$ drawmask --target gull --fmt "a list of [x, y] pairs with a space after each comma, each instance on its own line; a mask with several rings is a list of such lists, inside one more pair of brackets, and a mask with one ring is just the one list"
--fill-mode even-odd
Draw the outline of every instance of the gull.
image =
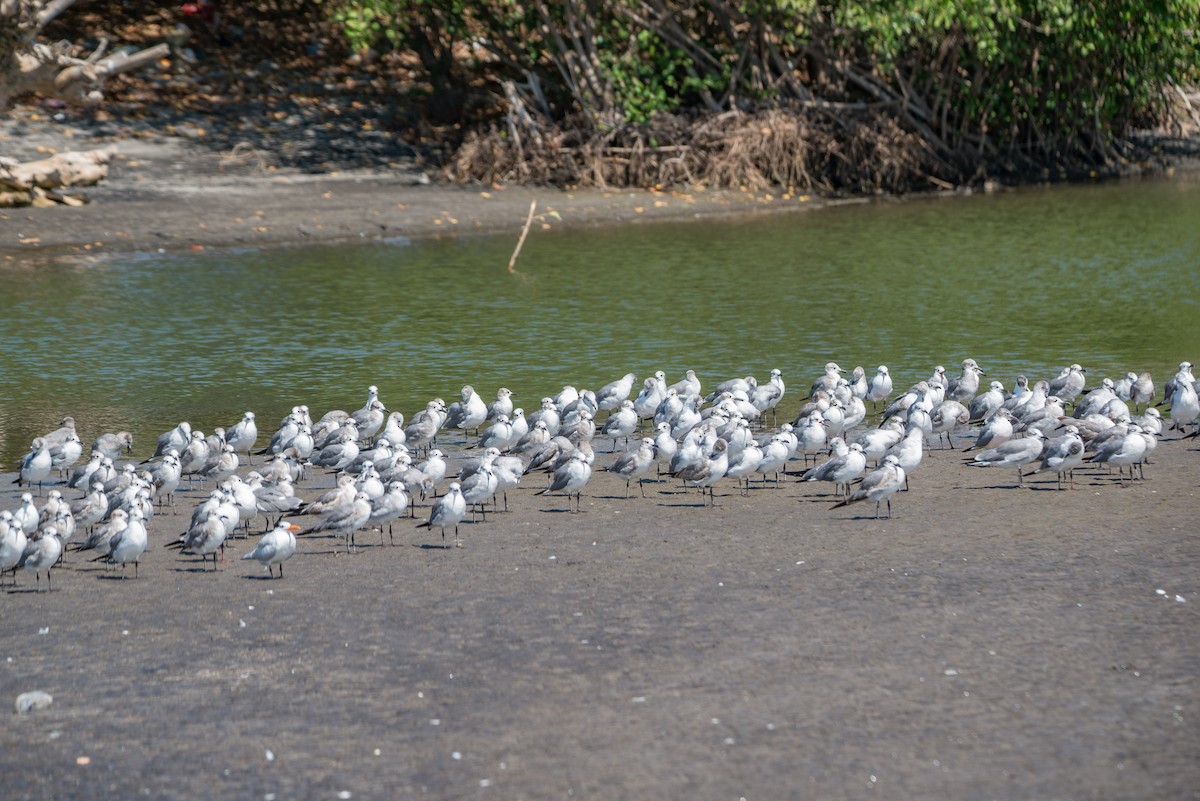
[[637, 430], [637, 412], [634, 408], [634, 403], [629, 398], [625, 398], [620, 404], [620, 409], [609, 414], [600, 433], [612, 437], [612, 450], [617, 451], [617, 440], [625, 437], [625, 444], [629, 445], [629, 436]]
[[21, 460], [18, 476], [13, 482], [19, 486], [37, 483], [40, 495], [45, 479], [50, 475], [52, 464], [52, 458], [49, 445], [43, 437], [37, 437], [32, 442], [30, 452]]
[[707, 489], [707, 500], [711, 502], [711, 506], [716, 507], [715, 499], [714, 486], [726, 474], [728, 467], [728, 459], [727, 444], [725, 440], [718, 439], [714, 446], [713, 453], [701, 462], [691, 464], [678, 471], [677, 476], [682, 479], [685, 485], [699, 488], [703, 497]]
[[[1110, 401], [1120, 398], [1120, 394], [1116, 391], [1116, 385], [1110, 378], [1104, 378], [1100, 387], [1088, 391], [1080, 401], [1076, 403], [1072, 416], [1077, 419], [1084, 418], [1092, 414], [1101, 413]], [[1135, 373], [1128, 374], [1136, 378]], [[1124, 396], [1128, 399], [1128, 391]]]
[[528, 417], [529, 425], [535, 425], [539, 422], [543, 422], [551, 437], [557, 436], [561, 428], [561, 417], [552, 397], [543, 397], [540, 402], [540, 408]]
[[215, 483], [219, 483], [231, 477], [239, 467], [239, 459], [232, 446], [225, 444], [220, 453], [210, 459], [200, 471], [201, 475]]
[[13, 523], [17, 525], [28, 535], [32, 534], [37, 530], [40, 516], [39, 511], [34, 503], [32, 495], [27, 492], [22, 494], [20, 506], [12, 513]]
[[175, 451], [171, 450], [156, 464], [149, 470], [150, 480], [154, 488], [154, 495], [162, 497], [164, 501], [169, 501], [173, 509], [175, 508], [174, 501], [174, 494], [180, 483], [182, 475], [182, 468], [181, 463]]
[[814, 382], [810, 390], [809, 396], [810, 398], [818, 392], [823, 391], [827, 393], [832, 393], [837, 386], [841, 376], [845, 371], [834, 362], [828, 362], [824, 368], [824, 374]]
[[383, 542], [383, 524], [387, 524], [389, 539], [394, 546], [393, 527], [394, 521], [403, 515], [409, 509], [410, 501], [404, 482], [398, 481], [390, 481], [384, 493], [378, 498], [371, 501], [371, 512], [368, 520], [368, 524], [379, 527], [381, 536], [381, 546]]
[[294, 408], [293, 413], [285, 417], [265, 448], [255, 452], [256, 455], [277, 454], [291, 446], [295, 438], [299, 433], [304, 422]]
[[297, 514], [325, 516], [338, 508], [353, 502], [357, 491], [354, 486], [354, 477], [347, 475], [341, 475], [337, 479], [335, 487], [327, 491], [317, 498], [297, 510]]
[[938, 365], [934, 368], [934, 373], [926, 382], [929, 387], [933, 405], [936, 406], [944, 401], [947, 383], [944, 366]]
[[812, 416], [807, 419], [805, 424], [796, 435], [799, 443], [798, 450], [804, 454], [806, 464], [810, 455], [814, 456], [825, 449], [828, 439], [827, 431], [828, 425], [822, 416]]
[[425, 409], [414, 415], [404, 429], [407, 447], [414, 449], [428, 448], [434, 440], [441, 424], [441, 413], [445, 411], [444, 404], [439, 398], [428, 402]]
[[1155, 407], [1148, 407], [1143, 415], [1134, 418], [1130, 421], [1136, 424], [1146, 433], [1156, 437], [1162, 434], [1162, 419], [1161, 414]]
[[1080, 364], [1071, 364], [1062, 375], [1048, 382], [1048, 390], [1049, 394], [1059, 398], [1065, 402], [1070, 402], [1082, 392], [1086, 384], [1086, 371]]
[[356, 491], [367, 495], [369, 501], [373, 501], [382, 496], [386, 489], [375, 468], [373, 463], [367, 462], [355, 480], [354, 485]]
[[701, 396], [701, 384], [694, 370], [688, 369], [685, 373], [685, 377], [668, 388], [675, 390], [676, 394], [682, 397], [695, 396]]
[[984, 467], [1015, 467], [1018, 475], [1018, 486], [1023, 486], [1023, 475], [1021, 468], [1041, 457], [1044, 441], [1044, 433], [1039, 429], [1032, 429], [1027, 437], [1010, 440], [998, 446], [980, 452], [972, 459], [968, 459], [970, 465]]
[[63, 475], [67, 469], [74, 465], [82, 455], [83, 449], [82, 441], [73, 431], [60, 441], [50, 443], [51, 469]]
[[844, 430], [843, 434], [855, 428], [866, 419], [866, 409], [865, 404], [861, 398], [851, 395], [845, 403], [845, 407], [843, 411], [844, 421]]
[[255, 498], [256, 513], [263, 515], [269, 525], [270, 514], [280, 514], [276, 524], [286, 515], [295, 512], [303, 506], [303, 501], [296, 496], [290, 474], [284, 474], [279, 482], [267, 483], [261, 475], [251, 473], [247, 483]]
[[131, 433], [126, 430], [114, 433], [105, 433], [96, 438], [92, 445], [92, 453], [98, 452], [114, 460], [120, 457], [122, 452], [133, 452], [133, 438]]
[[830, 401], [829, 408], [822, 413], [821, 418], [825, 425], [827, 430], [825, 436], [825, 440], [830, 436], [841, 436], [846, 430], [846, 425], [845, 408], [842, 402], [836, 398]]
[[856, 366], [852, 372], [852, 379], [847, 382], [852, 395], [861, 400], [866, 399], [869, 391], [869, 383], [866, 377], [865, 370], [862, 366]]
[[655, 461], [660, 464], [665, 463], [670, 464], [679, 450], [679, 442], [672, 436], [670, 425], [666, 423], [656, 425], [654, 440], [655, 446]]
[[1170, 402], [1171, 397], [1173, 396], [1178, 385], [1181, 381], [1194, 382], [1192, 371], [1193, 366], [1191, 362], [1187, 361], [1183, 361], [1179, 365], [1177, 373], [1164, 384], [1164, 390], [1163, 401], [1159, 405]]
[[536, 470], [545, 469], [553, 469], [553, 465], [558, 458], [564, 454], [568, 456], [576, 450], [576, 446], [565, 437], [557, 436], [551, 438], [544, 446], [533, 453], [525, 467], [524, 473], [527, 474]]
[[466, 514], [466, 503], [461, 491], [461, 485], [457, 482], [452, 482], [449, 487], [447, 493], [436, 501], [431, 509], [429, 520], [419, 524], [416, 528], [440, 528], [442, 533], [443, 547], [445, 543], [445, 529], [453, 525], [455, 534], [455, 547], [461, 547], [459, 540], [458, 525], [464, 518]]
[[142, 463], [148, 462], [163, 455], [173, 447], [181, 454], [191, 439], [192, 428], [189, 422], [183, 421], [174, 428], [158, 436], [155, 453]]
[[581, 491], [591, 477], [592, 468], [588, 462], [585, 454], [580, 451], [576, 450], [571, 455], [567, 462], [555, 470], [551, 483], [548, 487], [538, 491], [536, 495], [555, 493], [565, 494], [568, 498], [568, 512], [571, 508], [570, 499], [573, 494], [576, 499], [576, 512], [581, 511]]
[[1062, 405], [1063, 401], [1056, 396], [1051, 395], [1046, 399], [1046, 403], [1042, 408], [1019, 415], [1020, 424], [1017, 428], [1018, 431], [1026, 431], [1036, 428], [1041, 429], [1044, 433], [1048, 433], [1058, 428], [1060, 419], [1066, 416]]
[[320, 532], [328, 532], [336, 536], [342, 536], [346, 539], [347, 552], [353, 552], [355, 547], [354, 533], [367, 524], [372, 510], [368, 496], [362, 492], [357, 492], [350, 503], [337, 507], [315, 524], [299, 532], [302, 535]]
[[889, 404], [883, 411], [884, 418], [908, 412], [912, 405], [919, 403], [929, 412], [933, 407], [930, 388], [927, 381], [920, 381], [903, 394]]
[[735, 479], [740, 490], [742, 486], [742, 479], [745, 479], [745, 488], [742, 494], [748, 494], [750, 477], [757, 471], [764, 457], [764, 452], [757, 442], [752, 440], [728, 459], [728, 464], [725, 475]]
[[1047, 441], [1043, 452], [1040, 466], [1028, 475], [1032, 476], [1052, 469], [1056, 474], [1057, 488], [1062, 489], [1064, 474], [1069, 480], [1070, 488], [1074, 490], [1073, 469], [1082, 463], [1085, 451], [1083, 442], [1079, 435], [1079, 429], [1073, 425], [1068, 425], [1063, 435]]
[[630, 484], [635, 478], [638, 482], [642, 497], [646, 497], [643, 484], [644, 478], [650, 467], [654, 463], [655, 455], [654, 439], [647, 437], [642, 439], [638, 448], [622, 453], [606, 470], [615, 473], [626, 481], [626, 499], [628, 499]]
[[987, 391], [979, 394], [971, 401], [969, 408], [969, 423], [986, 423], [997, 411], [1003, 404], [1005, 399], [1003, 383], [996, 381], [991, 381]]
[[943, 433], [946, 437], [948, 448], [953, 448], [952, 435], [955, 429], [959, 426], [967, 424], [970, 418], [970, 411], [959, 402], [954, 400], [945, 400], [936, 407], [930, 417], [931, 425], [929, 434], [940, 439]]
[[585, 409], [580, 409], [577, 418], [569, 425], [564, 423], [560, 434], [577, 445], [581, 442], [589, 442], [595, 436], [596, 427], [592, 413]]
[[205, 566], [209, 555], [213, 555], [213, 570], [217, 571], [218, 552], [223, 553], [224, 544], [232, 526], [236, 524], [237, 513], [226, 506], [219, 506], [212, 509], [197, 522], [190, 526], [179, 545], [184, 552], [200, 555]]
[[472, 473], [464, 477], [460, 474], [460, 489], [464, 499], [471, 509], [473, 523], [476, 506], [480, 507], [481, 513], [486, 520], [486, 515], [484, 507], [488, 501], [492, 499], [498, 489], [498, 480], [491, 463], [501, 454], [497, 448], [489, 448], [485, 453], [477, 469]]
[[905, 424], [901, 417], [892, 416], [883, 421], [878, 428], [872, 428], [852, 435], [850, 439], [851, 443], [856, 442], [862, 446], [867, 458], [878, 464], [883, 458], [883, 454], [888, 452], [888, 448], [896, 444], [905, 433]]
[[905, 485], [907, 490], [907, 476], [920, 466], [924, 451], [924, 432], [919, 427], [910, 427], [903, 438], [889, 449], [884, 456], [884, 461], [889, 456], [895, 456], [898, 464], [903, 470], [905, 475]]
[[542, 447], [551, 439], [545, 421], [539, 420], [533, 424], [532, 428], [513, 445], [506, 452], [512, 455], [525, 456], [531, 454]]
[[375, 435], [383, 426], [389, 413], [381, 401], [373, 399], [364, 407], [352, 413], [350, 417], [355, 422], [360, 440], [365, 442]]
[[13, 571], [15, 584], [15, 570], [23, 554], [28, 542], [28, 537], [20, 525], [13, 522], [12, 515], [8, 510], [2, 510], [0, 514], [0, 574], [9, 571]]
[[888, 508], [888, 520], [892, 517], [890, 497], [906, 484], [905, 471], [899, 466], [898, 459], [894, 456], [890, 455], [885, 457], [882, 464], [864, 477], [858, 489], [831, 508], [838, 508], [864, 500], [872, 500], [876, 502], [875, 519], [879, 519], [882, 502], [886, 500]]
[[353, 420], [347, 420], [341, 428], [349, 434], [344, 442], [331, 442], [312, 455], [311, 461], [314, 465], [327, 468], [335, 472], [343, 469], [352, 463], [358, 456], [360, 451], [357, 441], [357, 427]]
[[1130, 389], [1128, 400], [1134, 403], [1136, 409], [1148, 406], [1155, 396], [1155, 388], [1151, 373], [1147, 372], [1142, 372], [1137, 377]]
[[986, 375], [979, 367], [974, 359], [966, 358], [961, 363], [962, 370], [959, 377], [951, 380], [947, 386], [946, 397], [967, 404], [977, 394], [979, 386], [979, 378]]
[[983, 428], [974, 443], [963, 451], [967, 452], [978, 449], [984, 449], [996, 447], [1003, 444], [1012, 438], [1014, 431], [1014, 419], [1012, 413], [1002, 408], [994, 414]]
[[99, 482], [94, 482], [89, 492], [82, 498], [71, 503], [70, 508], [72, 514], [75, 518], [77, 526], [89, 530], [103, 519], [108, 510], [108, 500], [103, 491], [103, 484]]
[[837, 456], [805, 472], [801, 477], [801, 481], [828, 481], [834, 483], [836, 493], [840, 495], [844, 494], [849, 497], [851, 482], [863, 472], [866, 466], [866, 457], [862, 445], [855, 443], [850, 445], [847, 451], [842, 455]]
[[579, 398], [579, 392], [575, 386], [567, 384], [554, 396], [553, 401], [556, 408], [560, 414], [565, 413], [566, 408], [571, 404], [576, 402]]
[[755, 472], [763, 474], [763, 484], [766, 484], [766, 477], [768, 473], [775, 473], [775, 483], [778, 484], [779, 478], [778, 474], [785, 466], [787, 461], [790, 457], [789, 443], [786, 438], [777, 433], [761, 445], [762, 457]]
[[274, 578], [273, 567], [278, 565], [280, 569], [279, 578], [283, 579], [283, 569], [282, 564], [295, 553], [297, 546], [295, 532], [299, 531], [300, 527], [282, 520], [276, 524], [274, 528], [263, 535], [253, 550], [243, 555], [242, 560], [255, 560], [268, 567], [269, 575]]
[[511, 418], [514, 411], [514, 406], [511, 390], [505, 387], [500, 387], [497, 391], [497, 399], [487, 406], [487, 420], [494, 420], [500, 415]]
[[191, 432], [189, 443], [179, 452], [181, 473], [189, 476], [200, 474], [206, 465], [211, 454], [209, 445], [201, 430]]
[[505, 513], [509, 510], [507, 502], [507, 490], [519, 486], [524, 466], [522, 460], [514, 456], [498, 456], [492, 464], [493, 472], [497, 480], [497, 485], [495, 493], [503, 497]]
[[771, 377], [767, 383], [756, 386], [748, 390], [750, 402], [761, 414], [770, 410], [774, 416], [774, 411], [784, 396], [786, 389], [780, 368], [771, 369]]
[[93, 451], [87, 463], [76, 468], [66, 485], [70, 488], [77, 489], [83, 489], [90, 486], [92, 477], [100, 467], [102, 460], [107, 457], [98, 451]]
[[235, 452], [247, 454], [248, 459], [258, 436], [258, 432], [255, 420], [255, 414], [251, 411], [246, 411], [240, 420], [226, 431], [225, 442], [233, 448]]
[[631, 372], [626, 374], [621, 378], [604, 385], [596, 393], [596, 401], [598, 409], [609, 411], [622, 407], [625, 401], [628, 400], [637, 376]]
[[657, 371], [654, 376], [649, 377], [644, 381], [642, 389], [633, 403], [640, 419], [649, 419], [654, 417], [656, 411], [666, 394], [665, 374], [661, 371]]
[[436, 487], [446, 476], [448, 467], [444, 453], [438, 449], [433, 449], [427, 455], [425, 460], [416, 464], [416, 468], [422, 473], [432, 490], [436, 493]]
[[891, 393], [893, 389], [893, 383], [887, 365], [880, 365], [877, 369], [877, 374], [871, 378], [868, 383], [866, 399], [872, 401], [872, 411], [877, 411], [878, 403], [883, 402]]
[[1147, 443], [1139, 427], [1135, 425], [1129, 425], [1125, 435], [1112, 438], [1096, 451], [1090, 459], [1092, 462], [1117, 466], [1120, 483], [1124, 486], [1124, 467], [1128, 466], [1130, 470], [1130, 482], [1134, 480], [1133, 465], [1141, 462], [1147, 452]]
[[28, 537], [26, 545], [21, 557], [16, 566], [35, 573], [36, 591], [40, 592], [40, 575], [44, 572], [47, 577], [48, 592], [52, 590], [50, 574], [51, 569], [57, 564], [62, 554], [62, 544], [58, 537], [58, 533], [54, 526], [48, 526]]
[[487, 449], [494, 448], [501, 450], [507, 449], [512, 442], [514, 437], [512, 424], [507, 414], [500, 413], [495, 416], [493, 424], [487, 429], [479, 440], [478, 447]]
[[736, 378], [728, 379], [717, 384], [710, 393], [703, 398], [704, 404], [712, 404], [721, 396], [726, 393], [731, 394], [736, 391], [741, 391], [749, 393], [756, 389], [758, 385], [757, 379], [752, 375], [748, 375], [743, 378]]
[[319, 448], [324, 445], [328, 436], [333, 432], [338, 431], [346, 420], [350, 419], [349, 413], [342, 410], [330, 410], [314, 425], [310, 425], [315, 442]]
[[396, 411], [389, 414], [385, 422], [383, 430], [377, 439], [377, 441], [387, 442], [394, 447], [398, 447], [406, 444], [407, 439], [404, 427], [404, 422], [405, 418], [401, 412]]
[[1190, 364], [1184, 363], [1189, 365], [1187, 370], [1181, 370], [1175, 377], [1176, 385], [1170, 397], [1170, 413], [1174, 428], [1182, 430], [1189, 423], [1195, 422], [1200, 414], [1200, 398], [1197, 394], [1190, 370]]
[[107, 554], [110, 549], [109, 544], [113, 537], [123, 531], [127, 527], [130, 513], [123, 509], [117, 509], [112, 512], [108, 522], [96, 527], [82, 543], [78, 545], [77, 550], [81, 551], [94, 549], [100, 552]]
[[136, 510], [129, 514], [127, 525], [124, 529], [114, 534], [108, 541], [108, 552], [101, 557], [115, 563], [120, 563], [122, 567], [122, 579], [125, 579], [125, 566], [131, 562], [135, 565], [135, 580], [137, 576], [140, 559], [148, 547], [148, 533], [140, 512]]
[[75, 420], [72, 416], [64, 416], [60, 422], [59, 428], [43, 436], [47, 443], [52, 446], [66, 441], [69, 436], [73, 435], [77, 436]]

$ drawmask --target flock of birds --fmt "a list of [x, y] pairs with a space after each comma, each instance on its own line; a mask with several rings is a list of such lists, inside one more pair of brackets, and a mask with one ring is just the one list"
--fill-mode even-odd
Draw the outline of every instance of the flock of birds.
[[[661, 370], [643, 381], [635, 397], [636, 376], [631, 372], [595, 391], [567, 386], [527, 416], [504, 387], [489, 404], [468, 384], [452, 405], [436, 397], [409, 420], [385, 407], [373, 385], [362, 409], [330, 411], [314, 423], [306, 406], [294, 406], [262, 448], [255, 413], [208, 436], [184, 422], [159, 436], [153, 455], [139, 463], [119, 461], [134, 448], [129, 432], [105, 433], [94, 440], [88, 461], [77, 466], [85, 448], [70, 416], [56, 430], [34, 439], [14, 482], [41, 495], [52, 475], [83, 496], [70, 501], [55, 487], [40, 506], [27, 490], [16, 509], [0, 511], [0, 573], [33, 572], [36, 591], [67, 550], [93, 551], [96, 560], [136, 569], [149, 544], [148, 524], [186, 482], [211, 481], [214, 488], [192, 511], [186, 530], [167, 546], [217, 562], [230, 535], [261, 515], [268, 530], [243, 559], [258, 561], [273, 575], [296, 551], [297, 537], [321, 532], [344, 538], [347, 550], [354, 551], [356, 532], [372, 528], [387, 532], [421, 500], [430, 500], [428, 517], [417, 526], [455, 534], [466, 517], [485, 514], [533, 471], [548, 471], [550, 482], [534, 494], [567, 496], [567, 510], [577, 511], [596, 464], [595, 438], [627, 446], [605, 469], [626, 482], [626, 496], [654, 470], [675, 477], [716, 506], [715, 485], [730, 479], [747, 494], [754, 479], [775, 481], [793, 459], [806, 462], [799, 480], [831, 482], [840, 499], [835, 507], [872, 500], [877, 518], [919, 465], [928, 446], [975, 426], [965, 459], [971, 466], [1015, 468], [1019, 486], [1027, 475], [1053, 471], [1060, 487], [1074, 487], [1073, 471], [1086, 460], [1118, 469], [1119, 482], [1134, 481], [1164, 432], [1163, 405], [1176, 429], [1200, 425], [1200, 403], [1191, 363], [1182, 362], [1159, 396], [1150, 373], [1131, 373], [1087, 391], [1085, 370], [1075, 363], [1052, 379], [1032, 382], [1020, 375], [1010, 392], [997, 380], [982, 386], [983, 370], [969, 357], [954, 378], [942, 368], [899, 394], [885, 365], [869, 378], [861, 366], [849, 373], [829, 362], [792, 421], [778, 426], [776, 410], [786, 391], [780, 369], [761, 382], [750, 376], [723, 381], [705, 393], [694, 370], [670, 386]], [[451, 467], [436, 439], [445, 430], [478, 434], [479, 455], [464, 460], [442, 494]], [[315, 468], [337, 473], [335, 487], [306, 501], [295, 488]], [[303, 529], [290, 520], [316, 519]], [[825, 451], [831, 458], [808, 468]], [[255, 470], [253, 456], [266, 457]]]

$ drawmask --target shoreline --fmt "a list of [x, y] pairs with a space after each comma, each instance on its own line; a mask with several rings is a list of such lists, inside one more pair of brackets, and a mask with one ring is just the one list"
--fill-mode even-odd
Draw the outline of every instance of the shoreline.
[[[1046, 183], [1010, 187], [991, 184], [984, 190], [957, 188], [916, 195], [831, 197], [763, 191], [705, 190], [583, 189], [572, 191], [550, 187], [446, 185], [433, 180], [414, 162], [392, 162], [379, 168], [317, 173], [265, 166], [260, 153], [244, 157], [215, 150], [200, 137], [148, 135], [143, 124], [101, 126], [69, 121], [55, 123], [23, 106], [0, 122], [0, 154], [27, 160], [54, 152], [115, 147], [108, 177], [97, 185], [77, 190], [90, 201], [79, 207], [0, 208], [0, 264], [106, 254], [192, 250], [214, 247], [267, 247], [511, 234], [515, 243], [535, 199], [540, 224], [555, 228], [596, 227], [792, 213], [848, 205], [971, 196], [981, 191], [1012, 191]], [[1200, 160], [1185, 149], [1126, 168], [1124, 177], [1153, 177], [1200, 170]]]

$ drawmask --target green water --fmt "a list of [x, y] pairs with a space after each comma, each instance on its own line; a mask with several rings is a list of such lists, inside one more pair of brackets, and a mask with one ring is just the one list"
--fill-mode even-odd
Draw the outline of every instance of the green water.
[[781, 409], [794, 409], [827, 360], [846, 366], [888, 364], [899, 388], [929, 376], [937, 363], [957, 375], [957, 364], [968, 355], [1008, 387], [1016, 373], [1048, 378], [1073, 361], [1087, 366], [1092, 381], [1148, 368], [1161, 384], [1182, 360], [1200, 358], [1200, 179], [1186, 178], [1026, 190], [989, 196], [876, 203], [746, 220], [533, 232], [522, 253], [518, 277], [504, 272], [514, 237], [377, 245], [125, 255], [94, 261], [7, 267], [0, 272], [0, 342], [5, 361], [0, 397], [0, 459], [11, 470], [33, 436], [51, 430], [65, 413], [75, 416], [87, 446], [101, 430], [132, 430], [138, 455], [150, 452], [156, 435], [184, 419], [205, 431], [233, 424], [247, 408], [259, 414], [262, 442], [293, 404], [307, 403], [314, 412], [362, 406], [368, 384], [377, 384], [388, 407], [409, 415], [437, 395], [453, 401], [468, 381], [490, 400], [500, 385], [511, 387], [528, 412], [566, 383], [594, 388], [631, 370], [641, 378], [660, 368], [672, 382], [692, 367], [705, 383], [781, 367], [790, 390]]

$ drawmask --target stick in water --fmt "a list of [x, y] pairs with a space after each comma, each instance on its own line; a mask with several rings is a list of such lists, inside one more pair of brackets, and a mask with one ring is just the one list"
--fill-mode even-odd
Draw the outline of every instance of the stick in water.
[[537, 203], [535, 199], [531, 204], [529, 214], [517, 244], [508, 264], [507, 268], [510, 273], [515, 273], [515, 264], [533, 221]]

